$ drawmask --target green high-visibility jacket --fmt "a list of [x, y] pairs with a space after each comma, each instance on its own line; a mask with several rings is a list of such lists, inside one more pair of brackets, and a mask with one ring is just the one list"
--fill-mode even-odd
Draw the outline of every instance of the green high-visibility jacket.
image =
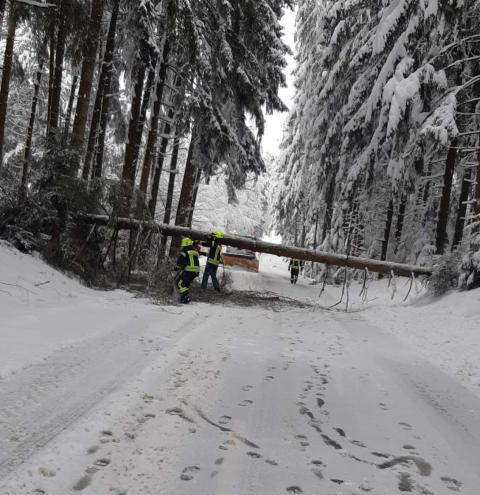
[[208, 241], [201, 244], [209, 249], [209, 252], [207, 262], [209, 264], [217, 266], [220, 264], [221, 260], [222, 246], [219, 242], [219, 240], [211, 236]]
[[183, 248], [181, 252], [177, 261], [177, 267], [187, 272], [195, 273], [199, 274], [200, 270], [199, 256], [198, 251], [189, 246], [190, 247]]
[[301, 264], [300, 260], [292, 258], [290, 261], [290, 265], [289, 266], [294, 269], [299, 270], [300, 270], [301, 266]]

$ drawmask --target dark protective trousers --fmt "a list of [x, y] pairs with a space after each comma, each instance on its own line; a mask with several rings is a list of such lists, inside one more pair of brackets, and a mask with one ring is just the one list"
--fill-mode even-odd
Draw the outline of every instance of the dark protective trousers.
[[292, 266], [291, 271], [291, 282], [292, 284], [296, 284], [298, 279], [299, 273], [299, 269], [293, 268]]
[[190, 300], [189, 289], [190, 291], [190, 286], [193, 281], [198, 275], [198, 274], [194, 272], [182, 271], [179, 275], [177, 280], [177, 286], [180, 293], [182, 303], [183, 302], [189, 302]]
[[211, 277], [213, 286], [216, 291], [220, 291], [220, 286], [217, 278], [217, 274], [218, 266], [213, 264], [207, 263], [204, 272], [202, 282], [202, 288], [205, 289], [207, 288], [209, 277]]

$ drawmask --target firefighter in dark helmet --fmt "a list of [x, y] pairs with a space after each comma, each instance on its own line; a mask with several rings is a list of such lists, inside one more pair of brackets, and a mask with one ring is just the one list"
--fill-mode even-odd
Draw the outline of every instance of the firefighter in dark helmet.
[[222, 254], [222, 246], [221, 241], [223, 238], [223, 233], [218, 230], [211, 234], [208, 240], [201, 244], [209, 249], [208, 257], [203, 276], [202, 283], [202, 288], [206, 290], [209, 278], [211, 277], [213, 286], [216, 291], [220, 291], [220, 286], [217, 277], [217, 273], [219, 265], [222, 261], [221, 252]]
[[177, 261], [176, 269], [178, 272], [176, 279], [182, 303], [187, 304], [190, 302], [190, 296], [189, 292], [190, 286], [194, 279], [199, 276], [200, 271], [199, 256], [198, 252], [194, 247], [193, 242], [189, 237], [184, 237], [181, 242], [181, 251]]
[[289, 268], [291, 276], [291, 282], [292, 284], [296, 284], [298, 280], [299, 273], [301, 268], [301, 264], [300, 260], [293, 258], [290, 259]]

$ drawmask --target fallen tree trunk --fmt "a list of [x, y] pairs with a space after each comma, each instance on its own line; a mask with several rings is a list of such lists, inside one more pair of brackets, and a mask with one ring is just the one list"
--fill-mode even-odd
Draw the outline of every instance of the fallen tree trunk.
[[[257, 252], [271, 254], [282, 257], [295, 258], [301, 260], [316, 262], [334, 266], [340, 266], [363, 270], [367, 269], [371, 272], [379, 273], [388, 275], [392, 273], [398, 276], [410, 277], [414, 275], [431, 276], [432, 268], [376, 260], [322, 252], [301, 248], [290, 247], [237, 236], [225, 235], [222, 240], [222, 244], [242, 249], [246, 249]], [[94, 224], [100, 226], [108, 226], [120, 230], [134, 230], [142, 228], [143, 231], [156, 231], [168, 236], [178, 236], [185, 235], [195, 240], [205, 240], [210, 236], [210, 232], [195, 230], [189, 228], [127, 218], [114, 218], [106, 216], [80, 214], [79, 219], [89, 224]]]

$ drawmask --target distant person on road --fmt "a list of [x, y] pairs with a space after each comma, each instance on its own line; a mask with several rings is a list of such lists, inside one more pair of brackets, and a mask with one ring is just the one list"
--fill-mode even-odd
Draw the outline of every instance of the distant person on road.
[[213, 286], [216, 291], [220, 292], [220, 285], [218, 281], [217, 274], [218, 268], [220, 263], [223, 263], [221, 253], [222, 255], [222, 247], [221, 240], [223, 237], [223, 233], [218, 230], [211, 234], [208, 240], [201, 244], [209, 249], [208, 257], [202, 280], [202, 288], [207, 289], [209, 277], [211, 277]]
[[181, 251], [177, 261], [176, 269], [177, 271], [176, 282], [180, 295], [181, 302], [184, 304], [190, 303], [190, 286], [194, 279], [199, 276], [200, 271], [199, 256], [198, 252], [195, 248], [191, 239], [187, 237], [184, 237], [181, 242]]
[[291, 257], [289, 265], [289, 269], [291, 276], [291, 284], [296, 284], [298, 280], [299, 273], [301, 268], [301, 264], [300, 260]]

